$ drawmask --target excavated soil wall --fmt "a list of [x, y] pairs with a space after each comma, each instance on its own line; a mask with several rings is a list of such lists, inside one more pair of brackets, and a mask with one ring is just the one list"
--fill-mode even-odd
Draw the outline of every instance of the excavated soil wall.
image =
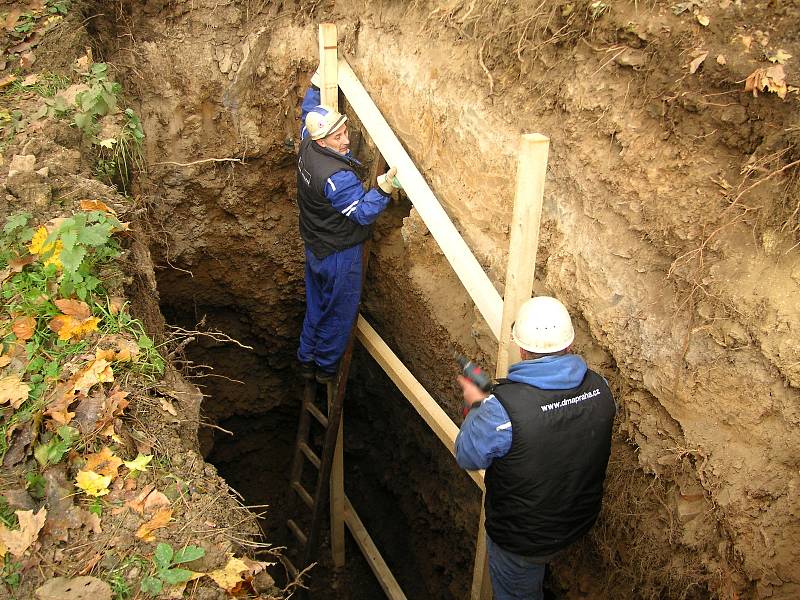
[[[204, 0], [186, 3], [152, 0], [126, 3], [92, 20], [96, 42], [136, 95], [145, 126], [149, 171], [139, 191], [151, 204], [153, 248], [161, 267], [158, 278], [166, 313], [190, 328], [203, 321], [255, 348], [220, 360], [215, 369], [243, 385], [206, 388], [205, 416], [216, 423], [262, 413], [300, 397], [291, 363], [303, 312], [302, 245], [297, 235], [293, 164], [299, 100], [316, 65], [315, 23], [329, 19], [339, 24], [340, 47], [501, 292], [513, 191], [516, 140], [521, 132], [538, 131], [551, 139], [535, 290], [564, 299], [579, 326], [575, 349], [610, 380], [621, 406], [604, 515], [591, 536], [554, 564], [555, 577], [574, 597], [796, 597], [800, 592], [797, 505], [800, 384], [798, 210], [798, 119], [795, 69], [797, 7], [778, 3], [652, 3], [472, 2], [273, 2]], [[413, 209], [399, 206], [379, 224], [363, 306], [379, 331], [455, 420], [459, 412], [450, 356], [454, 347], [491, 365], [496, 343]], [[421, 527], [439, 527], [411, 544], [417, 550], [435, 538], [459, 541], [454, 555], [434, 550], [419, 571], [435, 590], [465, 596], [479, 499], [444, 453], [428, 465], [421, 458], [441, 450], [410, 412], [373, 393], [363, 409], [371, 414], [350, 444], [365, 444], [379, 422], [384, 442], [352, 453], [388, 452], [383, 486], [417, 537]], [[775, 64], [787, 78], [756, 95], [744, 91], [744, 79]], [[377, 375], [362, 356], [357, 379], [367, 398]], [[216, 344], [205, 343], [195, 360], [215, 362]]]

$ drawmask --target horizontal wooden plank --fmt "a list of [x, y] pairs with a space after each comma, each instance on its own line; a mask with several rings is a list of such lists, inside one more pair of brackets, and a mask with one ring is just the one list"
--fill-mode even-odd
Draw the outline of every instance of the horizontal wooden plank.
[[311, 403], [305, 403], [305, 409], [326, 429], [328, 425], [328, 420], [326, 416], [315, 405]]
[[[455, 440], [458, 433], [458, 428], [439, 405], [393, 352], [366, 320], [359, 314], [357, 322], [356, 335], [359, 340], [388, 375], [450, 452], [454, 455], [455, 449]], [[469, 476], [484, 490], [484, 471], [468, 471]]]
[[398, 178], [408, 196], [490, 328], [495, 337], [499, 339], [502, 319], [502, 299], [492, 283], [434, 194], [426, 181], [345, 59], [340, 57], [338, 68], [338, 82], [350, 105], [355, 112], [389, 165], [398, 169]]
[[403, 592], [354, 509], [348, 498], [345, 496], [344, 516], [345, 522], [373, 572], [378, 580], [386, 595], [391, 600], [407, 600]]

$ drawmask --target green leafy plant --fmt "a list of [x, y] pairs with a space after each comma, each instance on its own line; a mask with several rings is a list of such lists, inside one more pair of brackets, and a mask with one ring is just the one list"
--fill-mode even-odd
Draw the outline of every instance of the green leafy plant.
[[145, 137], [141, 121], [132, 109], [128, 108], [124, 112], [125, 121], [117, 138], [108, 138], [97, 142], [101, 149], [97, 167], [98, 176], [101, 180], [117, 185], [126, 194], [130, 183], [132, 170], [144, 171], [144, 160], [141, 149], [143, 141]]
[[68, 14], [69, 9], [71, 5], [71, 0], [47, 0], [46, 4], [47, 8], [47, 12], [54, 15], [64, 15]]
[[11, 560], [11, 554], [7, 553], [4, 558], [2, 569], [0, 573], [0, 579], [8, 586], [13, 589], [17, 588], [19, 585], [21, 580], [21, 576], [20, 572], [22, 565], [18, 562]]
[[121, 84], [109, 81], [107, 74], [108, 68], [105, 63], [94, 63], [86, 75], [88, 89], [76, 95], [77, 110], [74, 116], [74, 124], [87, 135], [93, 137], [96, 133], [97, 128], [96, 124], [97, 118], [107, 115], [115, 109], [118, 101], [117, 96], [122, 90]]
[[190, 570], [175, 567], [177, 565], [193, 561], [205, 555], [205, 550], [200, 547], [189, 545], [175, 552], [169, 544], [159, 543], [154, 551], [153, 562], [154, 567], [149, 575], [143, 578], [140, 584], [140, 591], [154, 597], [161, 593], [165, 584], [173, 586], [189, 581], [192, 575]]
[[46, 443], [41, 443], [34, 449], [34, 456], [42, 468], [59, 463], [75, 442], [79, 437], [79, 433], [77, 429], [64, 425], [57, 429], [56, 433]]
[[30, 471], [26, 473], [26, 489], [33, 498], [37, 500], [42, 500], [45, 496], [45, 480], [43, 476], [36, 471]]

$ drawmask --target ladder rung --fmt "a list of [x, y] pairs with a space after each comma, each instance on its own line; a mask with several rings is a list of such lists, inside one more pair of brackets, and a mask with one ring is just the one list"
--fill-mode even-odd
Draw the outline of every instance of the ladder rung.
[[299, 446], [301, 451], [316, 468], [319, 469], [321, 464], [320, 459], [306, 443], [301, 442]]
[[306, 536], [299, 527], [292, 519], [287, 519], [287, 525], [297, 539], [302, 545], [306, 545], [307, 538]]
[[309, 508], [313, 507], [314, 503], [312, 496], [309, 494], [299, 481], [292, 481], [291, 484], [292, 488], [297, 492], [301, 499]]
[[328, 425], [328, 420], [326, 416], [314, 405], [310, 403], [304, 403], [307, 411], [326, 429]]

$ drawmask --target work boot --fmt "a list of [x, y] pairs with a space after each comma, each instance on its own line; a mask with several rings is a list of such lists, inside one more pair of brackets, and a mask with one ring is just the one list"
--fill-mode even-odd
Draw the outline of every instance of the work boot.
[[327, 384], [335, 381], [337, 375], [337, 371], [329, 371], [318, 368], [315, 373], [316, 381], [322, 384]]
[[309, 381], [313, 381], [315, 377], [316, 366], [314, 362], [300, 362], [300, 371], [301, 377], [305, 380]]

